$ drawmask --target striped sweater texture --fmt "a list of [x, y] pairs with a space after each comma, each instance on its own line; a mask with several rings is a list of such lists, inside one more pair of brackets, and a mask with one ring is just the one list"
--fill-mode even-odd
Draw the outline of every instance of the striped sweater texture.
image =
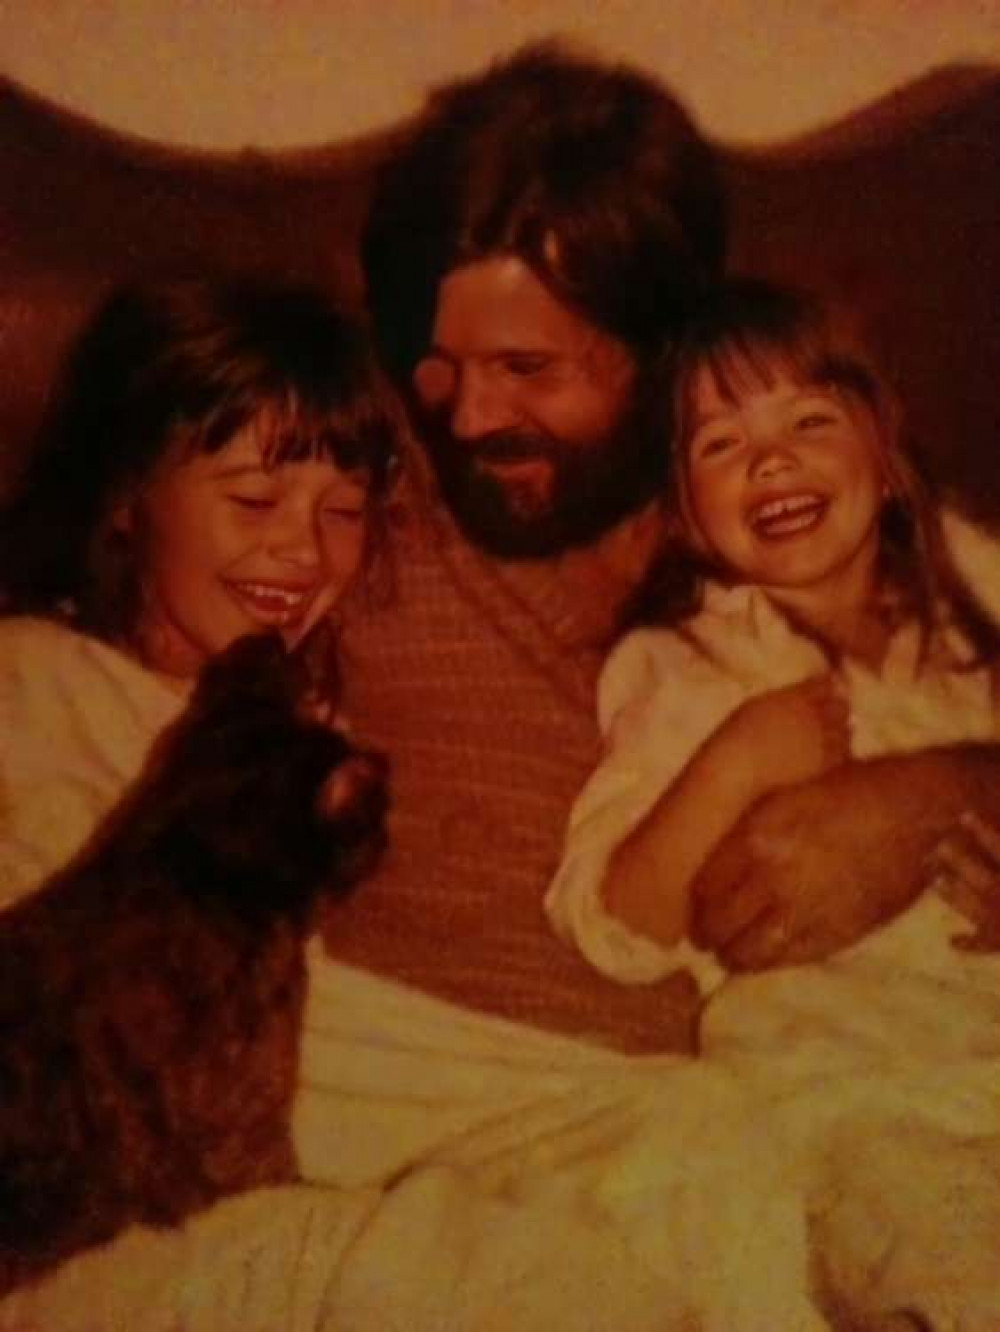
[[389, 852], [377, 873], [330, 913], [323, 934], [333, 956], [462, 1005], [629, 1051], [650, 1053], [686, 1048], [691, 1038], [693, 1011], [691, 990], [672, 981], [645, 987], [625, 987], [603, 978], [553, 933], [543, 912], [543, 895], [558, 863], [569, 806], [600, 756], [593, 690], [617, 611], [644, 544], [635, 519], [594, 547], [549, 562], [497, 563], [479, 552], [457, 531], [419, 466], [406, 475], [389, 509], [387, 548], [380, 569], [348, 609], [343, 644], [346, 710], [357, 738], [386, 752], [391, 762], [393, 799]]

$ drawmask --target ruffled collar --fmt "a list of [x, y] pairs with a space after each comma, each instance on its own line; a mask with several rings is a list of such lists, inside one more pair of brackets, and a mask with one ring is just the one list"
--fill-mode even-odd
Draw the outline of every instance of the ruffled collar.
[[[762, 588], [752, 584], [728, 585], [710, 581], [704, 587], [703, 606], [692, 627], [694, 637], [715, 640], [720, 636], [712, 632], [713, 623], [730, 631], [738, 629], [749, 642], [757, 645], [762, 653], [773, 654], [788, 650], [792, 642], [808, 642], [814, 647], [818, 667], [828, 664], [821, 647], [793, 625]], [[898, 621], [891, 633], [881, 667], [877, 672], [859, 661], [850, 660], [850, 669], [877, 676], [885, 682], [904, 684], [914, 682], [925, 670], [964, 669], [975, 663], [971, 645], [955, 623], [947, 606], [943, 602], [938, 609], [937, 621], [939, 627], [925, 648], [921, 627], [914, 617], [893, 614], [893, 605], [887, 605], [885, 613]]]

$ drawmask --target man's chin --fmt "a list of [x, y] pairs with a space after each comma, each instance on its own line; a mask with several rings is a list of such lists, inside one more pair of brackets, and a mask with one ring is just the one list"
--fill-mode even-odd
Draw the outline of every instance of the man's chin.
[[560, 467], [556, 459], [526, 456], [488, 465], [456, 465], [456, 459], [443, 450], [433, 459], [442, 498], [468, 541], [496, 559], [524, 561], [554, 557], [567, 550], [590, 545], [648, 498], [648, 480], [616, 455], [591, 459], [587, 468], [581, 459]]
[[556, 472], [551, 462], [541, 457], [493, 464], [483, 463], [477, 465], [477, 472], [488, 488], [487, 492], [503, 496], [503, 507], [517, 520], [529, 523], [537, 518], [544, 520], [552, 512], [556, 488]]
[[551, 558], [571, 548], [589, 544], [598, 538], [610, 524], [594, 515], [576, 515], [576, 521], [569, 520], [565, 514], [556, 515], [552, 510], [527, 514], [513, 503], [471, 504], [456, 499], [448, 504], [462, 533], [471, 543], [493, 558], [508, 561], [526, 561]]
[[505, 561], [526, 561], [549, 558], [566, 549], [567, 543], [561, 534], [555, 535], [536, 525], [506, 525], [501, 529], [462, 520], [460, 516], [456, 515], [463, 533], [472, 544], [493, 558]]

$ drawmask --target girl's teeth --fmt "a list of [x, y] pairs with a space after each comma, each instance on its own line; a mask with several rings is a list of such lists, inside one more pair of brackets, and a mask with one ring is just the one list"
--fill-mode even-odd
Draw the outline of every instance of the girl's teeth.
[[255, 612], [274, 620], [287, 621], [297, 616], [311, 599], [313, 592], [304, 590], [294, 591], [253, 583], [239, 583], [233, 585], [235, 591]]
[[821, 502], [818, 496], [802, 496], [773, 500], [760, 506], [755, 516], [767, 518], [802, 509], [815, 507]]
[[813, 496], [798, 497], [767, 502], [754, 511], [751, 516], [751, 524], [755, 530], [764, 535], [787, 535], [809, 528], [818, 522], [825, 511], [826, 503], [821, 498]]
[[272, 600], [281, 602], [287, 605], [293, 605], [298, 604], [306, 598], [307, 594], [303, 591], [292, 591], [252, 584], [245, 584], [242, 589], [250, 595], [265, 600]]
[[758, 525], [769, 531], [778, 531], [785, 533], [796, 531], [811, 526], [817, 521], [818, 515], [812, 512], [795, 515], [790, 514], [779, 520], [764, 521]]

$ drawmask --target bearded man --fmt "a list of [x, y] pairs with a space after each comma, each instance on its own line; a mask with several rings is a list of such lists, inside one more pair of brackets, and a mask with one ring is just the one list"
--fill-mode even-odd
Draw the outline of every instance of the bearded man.
[[600, 663], [657, 545], [669, 457], [661, 351], [723, 259], [725, 223], [721, 190], [711, 153], [673, 98], [645, 74], [543, 45], [438, 92], [378, 182], [363, 251], [376, 344], [412, 408], [415, 435], [388, 534], [396, 584], [390, 601], [346, 616], [347, 706], [360, 731], [391, 754], [394, 808], [388, 861], [357, 901], [332, 914], [326, 937], [332, 955], [471, 1008], [631, 1050], [684, 1049], [691, 1037], [690, 989], [680, 981], [640, 994], [604, 981], [554, 938], [544, 918], [541, 897], [557, 862], [568, 808], [599, 753], [592, 691]]

